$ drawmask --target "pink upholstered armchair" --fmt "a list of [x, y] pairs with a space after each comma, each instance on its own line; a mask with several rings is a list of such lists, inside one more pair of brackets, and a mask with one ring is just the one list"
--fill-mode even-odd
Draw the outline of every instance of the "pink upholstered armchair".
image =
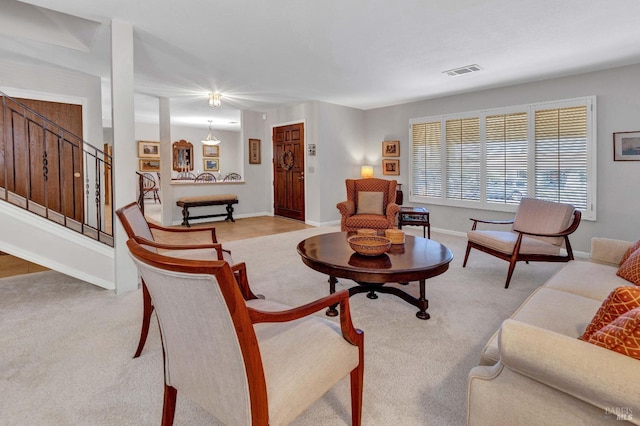
[[346, 179], [346, 185], [347, 201], [341, 202], [336, 205], [342, 216], [341, 225], [341, 231], [356, 231], [363, 228], [382, 230], [396, 227], [396, 217], [399, 211], [399, 207], [395, 202], [397, 181], [374, 178], [366, 179]]

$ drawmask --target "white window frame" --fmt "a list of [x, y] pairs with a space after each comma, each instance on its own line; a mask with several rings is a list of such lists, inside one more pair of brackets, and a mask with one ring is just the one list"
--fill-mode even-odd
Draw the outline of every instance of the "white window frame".
[[[491, 115], [506, 114], [517, 112], [526, 112], [528, 117], [528, 130], [527, 196], [531, 197], [535, 190], [535, 110], [580, 106], [587, 105], [587, 158], [586, 163], [587, 185], [586, 193], [587, 197], [586, 209], [581, 209], [583, 220], [596, 221], [597, 157], [596, 96], [583, 97], [481, 110], [459, 113], [409, 119], [409, 141], [412, 147], [409, 151], [409, 201], [413, 203], [438, 205], [496, 211], [515, 212], [518, 205], [488, 202], [486, 198], [487, 163], [486, 150], [486, 117]], [[480, 151], [481, 166], [480, 201], [458, 200], [446, 199], [446, 120], [468, 118], [470, 117], [480, 117]], [[414, 124], [441, 121], [441, 175], [442, 185], [440, 197], [417, 196], [413, 195], [413, 140], [412, 129]]]

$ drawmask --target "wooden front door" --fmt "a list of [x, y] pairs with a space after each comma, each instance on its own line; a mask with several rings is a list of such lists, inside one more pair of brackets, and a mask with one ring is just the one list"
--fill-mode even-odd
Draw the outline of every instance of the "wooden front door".
[[[0, 128], [5, 134], [5, 138], [0, 137], [4, 142], [0, 164], [3, 174], [0, 184], [10, 191], [75, 220], [82, 221], [84, 216], [83, 161], [83, 148], [81, 140], [72, 135], [82, 136], [82, 105], [77, 105], [25, 99], [15, 99], [37, 113], [35, 114], [24, 109], [19, 105], [7, 99], [5, 115]], [[45, 123], [37, 114], [39, 114], [66, 130], [62, 133], [59, 128]]]
[[305, 195], [304, 174], [305, 166], [304, 161], [305, 157], [304, 146], [304, 123], [290, 125], [273, 128], [274, 178], [274, 214], [298, 220], [305, 221]]

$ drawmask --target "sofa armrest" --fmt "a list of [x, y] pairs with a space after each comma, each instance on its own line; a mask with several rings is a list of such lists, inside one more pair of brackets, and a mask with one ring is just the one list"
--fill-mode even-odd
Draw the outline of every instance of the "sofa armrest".
[[633, 243], [628, 241], [613, 239], [595, 237], [591, 239], [591, 246], [590, 259], [595, 262], [619, 265], [622, 258], [625, 252]]
[[518, 373], [547, 385], [604, 410], [613, 407], [622, 407], [629, 408], [636, 413], [640, 412], [640, 401], [637, 396], [640, 392], [640, 362], [635, 359], [601, 347], [567, 336], [514, 320], [508, 319], [502, 325], [499, 339], [501, 362], [508, 368]]

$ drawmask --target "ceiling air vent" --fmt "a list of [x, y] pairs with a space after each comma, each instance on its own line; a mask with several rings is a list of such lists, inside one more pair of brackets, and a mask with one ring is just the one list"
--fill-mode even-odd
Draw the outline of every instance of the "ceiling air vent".
[[449, 75], [447, 76], [455, 77], [468, 74], [482, 70], [482, 69], [479, 65], [475, 64], [471, 65], [445, 71], [443, 71], [443, 73]]

